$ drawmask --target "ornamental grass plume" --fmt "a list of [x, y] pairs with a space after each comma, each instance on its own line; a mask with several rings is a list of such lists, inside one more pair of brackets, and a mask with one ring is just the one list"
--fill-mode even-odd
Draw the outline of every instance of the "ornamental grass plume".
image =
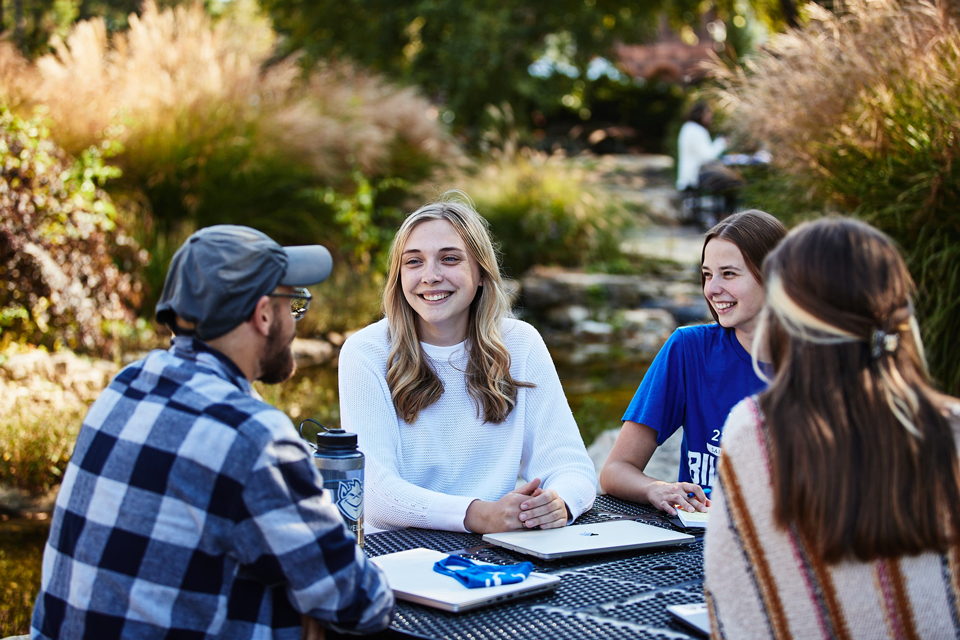
[[825, 155], [839, 143], [881, 152], [890, 141], [883, 122], [897, 89], [921, 85], [957, 94], [956, 84], [948, 73], [957, 66], [958, 44], [955, 16], [944, 3], [904, 2], [893, 0], [850, 0], [836, 14], [813, 3], [806, 5], [808, 20], [805, 28], [775, 35], [756, 56], [748, 57], [742, 66], [729, 68], [718, 62], [710, 69], [721, 86], [715, 94], [724, 109], [735, 116], [728, 123], [739, 135], [768, 143], [775, 152], [774, 161], [781, 167], [823, 175], [831, 174]]
[[[379, 77], [346, 64], [329, 63], [304, 71], [295, 57], [272, 61], [276, 37], [263, 16], [225, 17], [215, 22], [198, 3], [160, 10], [152, 0], [147, 1], [139, 16], [131, 14], [129, 30], [109, 36], [102, 19], [78, 22], [64, 40], [53, 41], [54, 52], [39, 59], [29, 70], [33, 82], [25, 101], [44, 107], [54, 139], [73, 153], [105, 137], [118, 140], [124, 148], [114, 161], [123, 171], [122, 185], [143, 189], [160, 224], [189, 220], [198, 226], [245, 216], [247, 224], [257, 223], [256, 211], [237, 212], [237, 190], [250, 197], [267, 222], [277, 225], [277, 214], [305, 204], [289, 202], [306, 187], [331, 186], [348, 193], [354, 186], [354, 171], [370, 179], [392, 176], [414, 181], [424, 178], [433, 167], [461, 155], [426, 101], [412, 89], [393, 86]], [[264, 190], [283, 202], [263, 213]], [[217, 203], [222, 195], [233, 210], [228, 212]], [[303, 228], [280, 235], [304, 237]], [[290, 219], [292, 227], [304, 220]]]
[[271, 63], [276, 37], [263, 19], [213, 21], [199, 3], [160, 10], [148, 0], [140, 16], [130, 15], [130, 30], [108, 36], [102, 18], [78, 22], [64, 41], [54, 40], [54, 52], [36, 61], [38, 84], [31, 97], [48, 108], [55, 134], [68, 151], [82, 149], [112, 125], [123, 125], [119, 138], [125, 147], [136, 148], [138, 141], [170, 145], [169, 153], [188, 142], [209, 143], [225, 133], [254, 134], [260, 152], [274, 153], [291, 149], [320, 174], [343, 173], [357, 166], [369, 175], [384, 171], [393, 145], [400, 142], [429, 156], [451, 151], [451, 143], [430, 112], [430, 105], [412, 89], [397, 87], [347, 64], [323, 65], [304, 75], [295, 56]]
[[791, 206], [846, 212], [863, 218], [895, 238], [903, 248], [918, 289], [917, 305], [932, 371], [950, 394], [960, 391], [960, 255], [960, 126], [960, 11], [953, 2], [905, 0], [849, 0], [832, 13], [812, 3], [805, 8], [809, 18], [804, 27], [773, 37], [763, 50], [732, 70], [715, 63], [712, 71], [720, 86], [714, 95], [730, 115], [729, 124], [739, 136], [764, 144], [772, 151], [776, 178], [789, 193], [802, 194]]

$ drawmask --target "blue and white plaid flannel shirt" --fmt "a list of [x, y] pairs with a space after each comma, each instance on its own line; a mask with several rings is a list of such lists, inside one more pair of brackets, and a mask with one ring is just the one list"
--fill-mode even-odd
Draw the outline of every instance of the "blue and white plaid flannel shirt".
[[299, 639], [301, 612], [339, 631], [370, 632], [388, 626], [395, 600], [384, 576], [355, 543], [328, 497], [309, 451], [286, 416], [260, 399], [236, 365], [201, 341], [176, 336], [170, 351], [156, 351], [122, 370], [92, 406], [85, 419], [58, 496], [43, 561], [41, 590], [35, 606], [31, 632], [32, 638], [159, 638]]

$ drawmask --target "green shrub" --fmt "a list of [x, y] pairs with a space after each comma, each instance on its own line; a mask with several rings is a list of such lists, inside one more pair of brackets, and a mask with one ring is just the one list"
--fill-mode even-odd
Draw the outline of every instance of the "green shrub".
[[[811, 21], [801, 30], [777, 36], [761, 52], [736, 71], [717, 69], [722, 88], [718, 96], [731, 112], [730, 123], [742, 137], [751, 136], [770, 147], [776, 164], [772, 176], [784, 182], [777, 195], [790, 194], [789, 204], [803, 218], [815, 211], [839, 211], [859, 216], [892, 236], [902, 247], [918, 289], [917, 309], [933, 374], [950, 394], [960, 394], [960, 247], [960, 210], [956, 205], [960, 191], [960, 119], [960, 33], [957, 9], [947, 4], [861, 0], [844, 4], [845, 10], [840, 16], [810, 5]], [[754, 204], [764, 207], [764, 197], [753, 189]]]
[[628, 222], [625, 214], [618, 204], [588, 186], [588, 169], [573, 164], [563, 157], [524, 149], [513, 153], [500, 154], [476, 173], [458, 184], [475, 202], [478, 211], [488, 220], [495, 239], [499, 242], [505, 274], [516, 279], [534, 264], [578, 267], [616, 258], [619, 254], [619, 235]]
[[0, 108], [0, 212], [0, 277], [5, 285], [0, 288], [0, 343], [22, 342], [54, 348], [63, 346], [104, 356], [117, 356], [113, 325], [134, 319], [129, 306], [139, 303], [139, 287], [131, 276], [144, 258], [134, 242], [117, 227], [115, 206], [100, 186], [117, 171], [105, 166], [102, 154], [108, 143], [84, 150], [74, 160], [49, 139], [48, 131], [35, 119], [21, 120], [5, 108]]
[[589, 63], [597, 56], [611, 56], [615, 43], [642, 40], [655, 36], [659, 10], [666, 4], [660, 0], [564, 0], [543, 5], [525, 0], [408, 0], [404, 2], [377, 0], [321, 0], [309, 3], [298, 0], [261, 0], [278, 30], [286, 36], [283, 46], [303, 48], [308, 55], [344, 57], [423, 87], [429, 95], [443, 96], [445, 117], [461, 131], [475, 133], [482, 122], [487, 105], [508, 102], [524, 113], [561, 101], [563, 82], [539, 82], [529, 72], [530, 65], [552, 49], [562, 49], [563, 61], [576, 68], [580, 78], [585, 77]]

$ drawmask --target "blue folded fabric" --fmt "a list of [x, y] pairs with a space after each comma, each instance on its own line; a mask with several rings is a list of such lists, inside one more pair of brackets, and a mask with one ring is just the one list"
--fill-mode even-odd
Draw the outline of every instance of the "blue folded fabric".
[[533, 569], [532, 562], [523, 562], [518, 564], [502, 566], [477, 564], [470, 560], [459, 556], [450, 555], [446, 558], [435, 563], [434, 568], [435, 572], [454, 577], [468, 588], [483, 588], [521, 582], [527, 578]]

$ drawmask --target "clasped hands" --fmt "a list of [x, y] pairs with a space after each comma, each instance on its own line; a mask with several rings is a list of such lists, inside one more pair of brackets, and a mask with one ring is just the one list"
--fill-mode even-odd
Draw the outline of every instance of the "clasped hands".
[[566, 505], [554, 489], [543, 490], [540, 486], [541, 480], [537, 477], [494, 502], [479, 500], [474, 500], [467, 509], [464, 524], [467, 530], [476, 533], [490, 533], [533, 528], [538, 526], [542, 529], [562, 527], [566, 525], [569, 515]]

